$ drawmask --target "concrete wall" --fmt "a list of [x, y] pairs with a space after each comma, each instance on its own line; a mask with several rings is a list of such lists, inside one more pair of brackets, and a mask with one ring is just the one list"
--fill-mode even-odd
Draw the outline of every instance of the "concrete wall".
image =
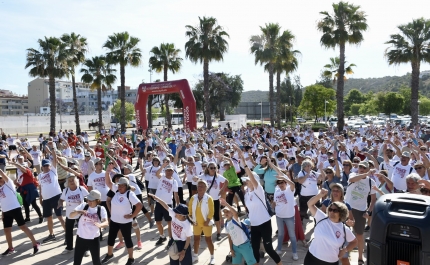
[[[49, 124], [50, 126], [50, 115], [44, 116], [28, 116], [28, 121], [26, 116], [0, 116], [0, 128], [2, 128], [5, 133], [14, 134], [18, 133], [21, 135], [25, 135], [27, 132], [27, 128], [29, 134], [40, 133], [46, 133], [50, 131]], [[56, 120], [56, 130], [58, 133], [59, 129], [71, 129], [75, 130], [76, 128], [74, 119], [74, 115], [61, 115], [61, 123], [60, 122], [60, 117], [58, 114]], [[80, 120], [81, 130], [89, 130], [88, 125], [90, 122], [98, 120], [98, 115], [80, 115]], [[110, 128], [110, 113], [103, 113], [103, 123], [105, 124], [105, 128]]]

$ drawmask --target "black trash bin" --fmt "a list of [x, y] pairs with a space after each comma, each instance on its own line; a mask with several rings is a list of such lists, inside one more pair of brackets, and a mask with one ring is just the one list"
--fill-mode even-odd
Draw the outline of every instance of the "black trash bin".
[[426, 264], [430, 265], [430, 196], [419, 195], [400, 193], [394, 194], [387, 194], [380, 197], [374, 206], [370, 235], [366, 240], [367, 244], [367, 265], [422, 265]]

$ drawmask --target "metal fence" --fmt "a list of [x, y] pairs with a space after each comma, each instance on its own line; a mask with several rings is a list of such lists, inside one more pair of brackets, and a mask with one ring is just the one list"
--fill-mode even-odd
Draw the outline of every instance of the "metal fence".
[[[262, 120], [260, 119], [266, 120], [270, 118], [270, 111], [269, 102], [240, 102], [238, 106], [235, 109], [234, 114], [245, 114], [247, 115], [247, 119], [256, 120]], [[276, 110], [276, 105], [274, 102], [274, 107]]]

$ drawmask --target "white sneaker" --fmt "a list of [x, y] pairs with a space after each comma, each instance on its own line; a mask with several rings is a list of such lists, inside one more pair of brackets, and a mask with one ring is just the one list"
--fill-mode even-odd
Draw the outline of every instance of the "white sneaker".
[[84, 255], [85, 257], [89, 257], [90, 255], [90, 253], [88, 249], [87, 251], [85, 251]]
[[211, 265], [215, 265], [215, 258], [213, 257], [211, 257], [209, 265], [210, 264]]
[[192, 262], [193, 264], [198, 262], [199, 258], [198, 259], [198, 255], [193, 253], [192, 258]]
[[293, 253], [293, 258], [292, 256], [293, 260], [297, 261], [299, 258], [298, 259], [298, 254], [297, 253]]
[[62, 255], [67, 254], [68, 254], [74, 251], [72, 250], [64, 249], [62, 253], [60, 254], [64, 254]]
[[276, 250], [276, 252], [278, 255], [282, 255], [284, 253], [280, 250]]

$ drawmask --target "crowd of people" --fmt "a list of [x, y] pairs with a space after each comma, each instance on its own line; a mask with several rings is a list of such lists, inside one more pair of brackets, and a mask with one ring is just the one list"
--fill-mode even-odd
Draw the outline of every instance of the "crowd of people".
[[[142, 212], [150, 228], [156, 225], [159, 237], [155, 246], [165, 245], [171, 263], [187, 265], [199, 262], [200, 241], [203, 236], [210, 254], [210, 264], [216, 264], [214, 243], [227, 235], [230, 248], [229, 256], [233, 264], [259, 264], [261, 256], [265, 253], [277, 264], [282, 264], [281, 256], [288, 252], [292, 261], [299, 260], [298, 243], [308, 248], [303, 264], [350, 264], [349, 252], [358, 249], [358, 264], [363, 264], [364, 232], [371, 230], [372, 211], [377, 199], [384, 194], [400, 192], [430, 196], [429, 172], [430, 168], [430, 129], [423, 125], [407, 128], [388, 123], [383, 127], [368, 126], [355, 131], [345, 130], [339, 133], [333, 128], [317, 132], [301, 126], [278, 129], [268, 126], [257, 127], [249, 126], [235, 130], [228, 128], [186, 130], [176, 129], [133, 130], [132, 134], [118, 133], [114, 130], [104, 131], [97, 135], [95, 145], [90, 145], [88, 134], [76, 135], [71, 131], [50, 132], [49, 136], [40, 135], [38, 143], [30, 144], [27, 138], [12, 137], [2, 132], [0, 147], [0, 204], [7, 247], [2, 256], [15, 254], [11, 233], [13, 220], [32, 242], [34, 254], [38, 253], [40, 245], [56, 240], [53, 223], [58, 220], [65, 232], [64, 255], [74, 254], [74, 264], [81, 264], [83, 257], [91, 256], [93, 264], [109, 263], [114, 256], [114, 250], [126, 247], [128, 256], [127, 265], [134, 264], [133, 248], [142, 249], [141, 226], [137, 218]], [[26, 224], [30, 222], [30, 206], [38, 214], [38, 223], [47, 222], [47, 237], [38, 242]], [[305, 237], [303, 227], [314, 219], [313, 240]], [[101, 258], [99, 245], [107, 233], [107, 254]], [[16, 168], [16, 177], [12, 178], [7, 172], [8, 167]], [[271, 243], [274, 230], [277, 235], [276, 247]], [[285, 243], [291, 244], [291, 250], [282, 249]]]

